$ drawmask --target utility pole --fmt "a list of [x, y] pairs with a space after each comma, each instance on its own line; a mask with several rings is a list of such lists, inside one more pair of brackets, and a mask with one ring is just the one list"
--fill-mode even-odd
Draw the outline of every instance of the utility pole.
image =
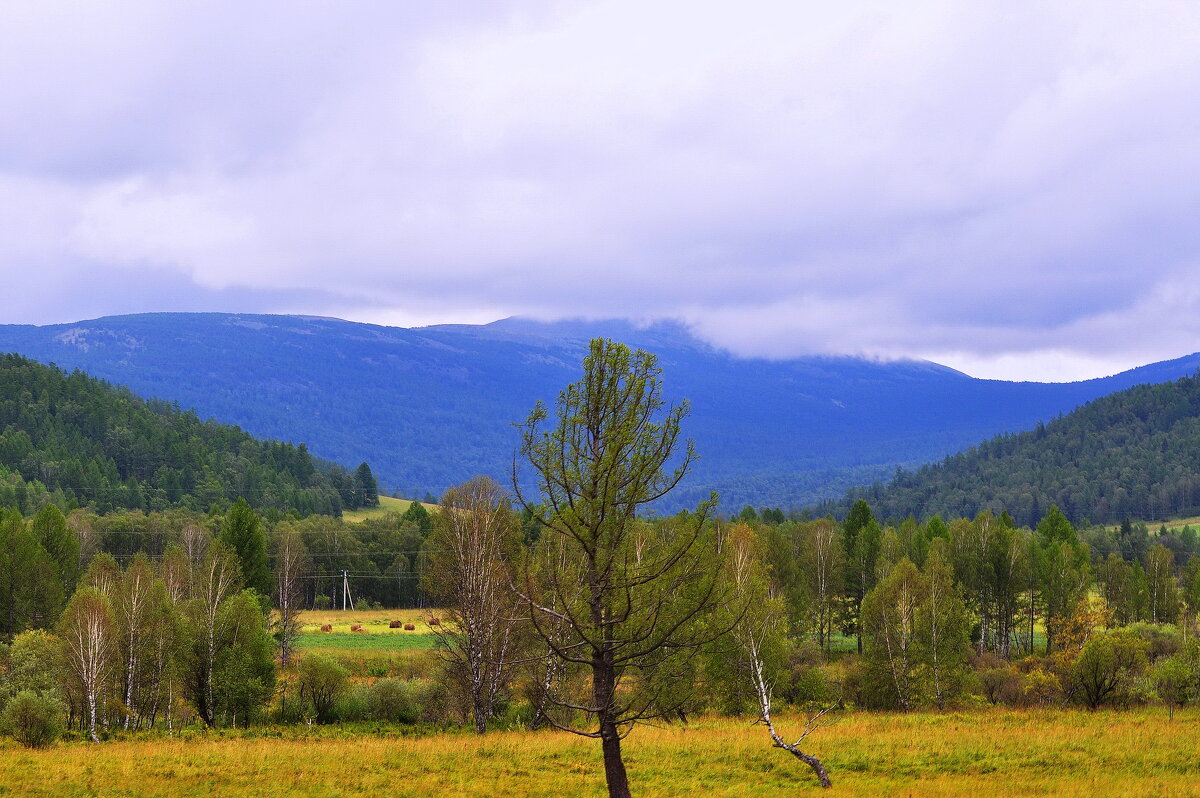
[[350, 592], [348, 580], [348, 571], [343, 569], [343, 612], [347, 607], [347, 603], [349, 603], [349, 608], [354, 609], [353, 601]]

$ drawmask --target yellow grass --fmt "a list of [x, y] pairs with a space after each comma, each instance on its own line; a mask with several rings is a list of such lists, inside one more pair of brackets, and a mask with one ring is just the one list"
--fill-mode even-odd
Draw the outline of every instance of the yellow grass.
[[[379, 497], [380, 504], [376, 507], [362, 508], [355, 510], [347, 510], [343, 512], [342, 519], [348, 522], [355, 523], [370, 519], [382, 517], [390, 513], [404, 513], [413, 502], [406, 500], [383, 496]], [[422, 502], [423, 506], [430, 511], [436, 510], [438, 505]]]
[[[731, 719], [704, 719], [688, 727], [640, 728], [625, 742], [626, 758], [635, 795], [725, 797], [805, 794], [839, 796], [968, 796], [975, 798], [1018, 796], [1200, 796], [1200, 710], [1181, 711], [1170, 721], [1165, 711], [1149, 709], [1128, 712], [1002, 711], [937, 715], [854, 714], [809, 738], [810, 749], [827, 761], [835, 787], [821, 793], [807, 768], [782, 751], [770, 749], [763, 727]], [[207, 738], [62, 745], [48, 751], [27, 751], [10, 742], [0, 745], [0, 792], [25, 796], [355, 796], [604, 795], [598, 743], [557, 732], [492, 732], [482, 739], [456, 732], [417, 738], [368, 736], [342, 740], [315, 730], [311, 739]], [[780, 726], [796, 725], [786, 716]]]

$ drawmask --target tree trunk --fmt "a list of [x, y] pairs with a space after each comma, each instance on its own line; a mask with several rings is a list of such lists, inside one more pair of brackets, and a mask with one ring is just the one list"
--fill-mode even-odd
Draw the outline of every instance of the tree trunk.
[[615, 725], [611, 723], [602, 723], [601, 730], [604, 765], [609, 798], [631, 798], [631, 794], [628, 779], [621, 752], [620, 735]]
[[86, 688], [89, 707], [89, 725], [90, 739], [94, 742], [99, 742], [96, 730], [97, 720], [97, 710], [96, 691], [93, 686], [89, 685]]
[[616, 681], [616, 670], [613, 664], [611, 651], [596, 651], [596, 658], [592, 660], [594, 705], [598, 710], [598, 716], [606, 780], [610, 798], [631, 798], [629, 783], [621, 752], [621, 737], [612, 712]]
[[816, 775], [822, 787], [827, 788], [831, 787], [831, 782], [822, 762], [817, 758], [790, 746], [780, 746], [783, 747], [804, 763], [810, 766]]
[[475, 724], [475, 730], [478, 735], [484, 735], [487, 730], [487, 722], [489, 714], [489, 710], [486, 699], [481, 695], [481, 691], [477, 689], [473, 698], [473, 712]]

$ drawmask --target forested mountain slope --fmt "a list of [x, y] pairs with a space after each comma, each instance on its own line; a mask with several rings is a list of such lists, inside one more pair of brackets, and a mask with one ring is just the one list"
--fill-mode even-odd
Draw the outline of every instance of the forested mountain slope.
[[891, 483], [852, 491], [842, 502], [821, 509], [843, 514], [856, 498], [866, 498], [878, 515], [895, 520], [911, 515], [921, 519], [937, 514], [945, 518], [974, 515], [980, 510], [1007, 511], [1019, 523], [1033, 526], [1050, 505], [1058, 505], [1070, 519], [1109, 523], [1129, 518], [1157, 519], [1200, 511], [1200, 377], [1194, 376], [1163, 384], [1138, 386], [1093, 401], [1071, 413], [1023, 433], [1000, 435], [939, 463], [898, 475]]
[[101, 512], [120, 508], [152, 510], [180, 507], [203, 510], [244, 496], [255, 507], [339, 515], [343, 505], [357, 506], [376, 499], [354, 485], [354, 477], [338, 467], [317, 463], [303, 445], [256, 440], [237, 427], [206, 420], [161, 400], [143, 400], [126, 389], [114, 387], [79, 372], [70, 373], [14, 355], [0, 355], [0, 507], [15, 507], [28, 514], [49, 500], [64, 506], [90, 506]]
[[850, 357], [810, 357], [781, 360], [741, 358], [703, 344], [678, 325], [662, 324], [642, 329], [623, 322], [540, 323], [516, 318], [481, 326], [451, 325], [404, 329], [309, 317], [214, 314], [142, 314], [51, 326], [0, 326], [0, 348], [86, 372], [129, 387], [140, 395], [162, 398], [265, 437], [307, 442], [314, 453], [351, 467], [364, 460], [371, 462], [382, 489], [413, 495], [432, 494], [481, 472], [506, 481], [517, 439], [512, 423], [524, 420], [536, 400], [552, 401], [566, 384], [578, 378], [589, 337], [603, 334], [658, 354], [669, 398], [688, 398], [693, 408], [683, 432], [694, 439], [701, 458], [689, 480], [669, 498], [674, 509], [719, 490], [726, 508], [747, 504], [798, 507], [841, 495], [847, 489], [944, 456], [1000, 432], [1026, 429], [1097, 397], [1135, 384], [1173, 379], [1196, 371], [1200, 357], [1194, 356], [1098, 380], [1066, 384], [1011, 383], [976, 379], [930, 362], [882, 362]]

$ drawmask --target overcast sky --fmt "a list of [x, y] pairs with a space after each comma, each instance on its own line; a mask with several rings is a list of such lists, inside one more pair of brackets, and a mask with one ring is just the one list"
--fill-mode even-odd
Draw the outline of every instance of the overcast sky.
[[41, 324], [157, 309], [303, 313], [398, 325], [490, 321], [503, 316], [680, 318], [712, 342], [749, 355], [786, 356], [813, 352], [925, 357], [980, 376], [1058, 380], [1095, 376], [1200, 350], [1200, 2], [725, 2], [323, 2], [0, 3], [0, 321]]

